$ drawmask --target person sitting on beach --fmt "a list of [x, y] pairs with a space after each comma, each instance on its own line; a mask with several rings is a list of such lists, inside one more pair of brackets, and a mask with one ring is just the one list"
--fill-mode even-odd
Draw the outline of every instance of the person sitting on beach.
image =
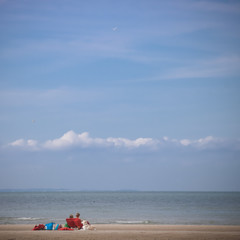
[[[70, 214], [69, 217], [71, 219], [73, 219], [73, 214]], [[69, 228], [69, 225], [67, 223], [63, 226]]]
[[76, 213], [76, 218], [79, 218], [80, 220], [80, 213]]
[[80, 218], [80, 213], [76, 213], [76, 216], [75, 221], [74, 219], [76, 226], [77, 224], [78, 229], [81, 229], [83, 226], [82, 222]]

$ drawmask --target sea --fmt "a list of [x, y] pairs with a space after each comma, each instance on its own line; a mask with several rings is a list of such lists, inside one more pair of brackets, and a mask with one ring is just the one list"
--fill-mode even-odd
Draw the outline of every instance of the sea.
[[92, 224], [170, 224], [177, 225], [181, 224], [190, 225], [240, 225], [240, 192], [136, 192], [132, 191], [110, 192], [78, 192], [66, 191], [58, 192], [0, 192], [0, 224], [45, 224], [51, 222], [58, 224], [64, 224], [67, 217], [71, 214], [80, 213], [80, 218], [88, 220]]

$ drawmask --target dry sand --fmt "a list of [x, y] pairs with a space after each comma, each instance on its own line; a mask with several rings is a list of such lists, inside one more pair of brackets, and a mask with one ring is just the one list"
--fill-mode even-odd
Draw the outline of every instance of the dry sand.
[[154, 240], [158, 239], [167, 240], [184, 240], [182, 239], [207, 240], [229, 240], [236, 239], [240, 240], [240, 226], [221, 226], [177, 225], [132, 225], [98, 224], [94, 226], [98, 229], [94, 231], [87, 230], [61, 231], [50, 231], [46, 230], [38, 231], [32, 231], [33, 225], [0, 225], [0, 240], [20, 240], [41, 239], [60, 240], [64, 239], [99, 240]]

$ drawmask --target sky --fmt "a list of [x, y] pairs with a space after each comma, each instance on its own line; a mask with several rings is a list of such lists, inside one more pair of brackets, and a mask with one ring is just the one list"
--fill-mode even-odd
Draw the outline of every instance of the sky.
[[0, 189], [59, 188], [74, 190], [111, 190], [168, 191], [240, 191], [240, 31], [240, 2], [233, 0], [183, 0], [179, 1], [157, 0], [125, 0], [121, 1], [109, 0], [0, 0], [0, 171]]

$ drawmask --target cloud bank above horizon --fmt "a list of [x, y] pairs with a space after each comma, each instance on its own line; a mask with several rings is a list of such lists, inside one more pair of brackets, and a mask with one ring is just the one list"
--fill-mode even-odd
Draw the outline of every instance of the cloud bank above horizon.
[[95, 138], [90, 136], [89, 132], [84, 132], [79, 134], [74, 132], [72, 129], [58, 138], [48, 140], [41, 142], [31, 139], [26, 140], [24, 139], [19, 139], [12, 142], [7, 145], [7, 147], [16, 148], [23, 150], [30, 151], [39, 151], [48, 150], [57, 151], [75, 148], [110, 148], [125, 149], [129, 150], [142, 148], [154, 151], [159, 149], [171, 147], [174, 148], [178, 147], [183, 148], [189, 148], [201, 150], [208, 149], [223, 149], [240, 150], [240, 140], [238, 139], [231, 140], [222, 138], [217, 138], [212, 136], [208, 136], [203, 138], [195, 139], [172, 139], [167, 137], [163, 137], [160, 139], [146, 138], [142, 137], [134, 139], [131, 139], [119, 137]]

